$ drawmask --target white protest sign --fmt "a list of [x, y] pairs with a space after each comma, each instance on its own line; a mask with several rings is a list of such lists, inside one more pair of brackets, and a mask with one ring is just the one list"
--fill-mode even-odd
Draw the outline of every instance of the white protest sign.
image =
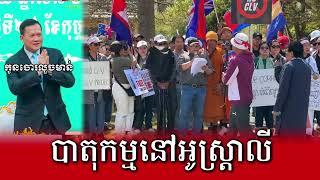
[[194, 58], [194, 60], [191, 67], [191, 71], [190, 71], [193, 76], [194, 76], [198, 73], [203, 73], [204, 71], [203, 72], [202, 67], [206, 65], [208, 63], [206, 59], [204, 58]]
[[275, 103], [279, 87], [279, 85], [276, 80], [274, 74], [274, 69], [258, 69], [260, 70], [255, 70], [253, 76], [252, 80], [253, 100], [251, 107], [271, 106], [275, 105]]
[[146, 70], [142, 70], [140, 71], [142, 79], [143, 79], [145, 85], [146, 85], [148, 92], [148, 93], [143, 94], [140, 96], [145, 97], [146, 97], [154, 95], [155, 93], [153, 86], [153, 85], [150, 75], [149, 71], [145, 69]]
[[111, 89], [110, 72], [110, 62], [108, 61], [98, 61], [96, 62], [83, 62], [83, 89], [86, 90], [109, 90]]
[[320, 79], [316, 80], [312, 80], [311, 82], [309, 102], [309, 109], [314, 110], [320, 111]]
[[124, 70], [124, 72], [127, 78], [130, 85], [136, 96], [140, 96], [141, 95], [149, 92], [147, 87], [144, 82], [139, 69], [134, 71], [131, 69], [126, 69], [128, 70]]

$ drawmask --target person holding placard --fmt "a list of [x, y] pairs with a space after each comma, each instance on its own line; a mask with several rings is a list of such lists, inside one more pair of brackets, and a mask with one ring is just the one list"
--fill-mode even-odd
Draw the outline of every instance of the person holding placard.
[[[304, 38], [300, 40], [300, 42], [303, 46], [303, 58], [308, 67], [310, 68], [312, 76], [313, 79], [316, 80], [319, 78], [319, 73], [316, 62], [315, 58], [310, 54], [310, 43], [308, 39], [309, 38]], [[307, 128], [306, 133], [309, 135], [313, 135], [314, 123], [314, 117], [315, 111], [311, 109], [308, 110], [308, 115], [307, 119], [308, 123], [307, 124]], [[311, 90], [312, 92], [312, 89]]]
[[[262, 42], [259, 47], [258, 49], [259, 53], [259, 56], [255, 58], [254, 63], [255, 61], [255, 69], [273, 69], [274, 65], [273, 64], [273, 59], [271, 58], [269, 53], [270, 53], [269, 47], [266, 42]], [[274, 126], [272, 114], [273, 106], [264, 106], [260, 107], [256, 107], [255, 125], [258, 129], [263, 127], [263, 119], [265, 120], [267, 128], [270, 129]]]
[[[145, 123], [145, 129], [150, 132], [156, 131], [152, 128], [152, 124], [153, 112], [152, 110], [154, 101], [154, 95], [150, 95], [152, 96], [144, 97], [144, 98], [140, 96], [135, 98], [139, 100], [137, 104], [134, 104], [140, 107], [134, 107], [138, 109], [138, 111], [135, 111], [135, 118], [133, 124], [133, 126], [135, 133], [140, 133], [143, 128], [143, 123]], [[148, 56], [148, 46], [147, 42], [142, 40], [137, 43], [137, 50], [138, 52], [137, 61], [139, 69], [145, 69], [146, 65], [146, 61]]]
[[[97, 134], [98, 135], [103, 135], [104, 130], [105, 114], [105, 102], [103, 96], [103, 91], [105, 90], [84, 90], [84, 114], [85, 132], [93, 135]], [[101, 41], [98, 37], [94, 36], [92, 36], [87, 40], [86, 45], [85, 53], [84, 54], [88, 56], [85, 56], [85, 61], [93, 62], [100, 61], [107, 61], [107, 57], [99, 52], [100, 45]]]
[[[320, 30], [314, 30], [310, 35], [310, 41], [312, 45], [311, 55], [316, 62], [316, 67], [317, 65], [318, 70], [320, 70]], [[317, 120], [317, 125], [318, 123], [317, 129], [320, 130], [320, 111], [315, 111], [315, 117]]]

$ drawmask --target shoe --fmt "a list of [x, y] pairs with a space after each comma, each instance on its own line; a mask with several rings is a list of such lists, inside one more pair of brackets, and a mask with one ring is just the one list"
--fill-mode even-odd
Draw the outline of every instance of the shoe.
[[218, 133], [220, 136], [223, 136], [227, 134], [228, 130], [228, 128], [224, 127], [222, 127]]
[[141, 130], [140, 129], [136, 129], [131, 132], [128, 132], [132, 134], [137, 134], [141, 133]]
[[152, 128], [147, 129], [148, 132], [150, 132], [154, 133], [156, 130]]

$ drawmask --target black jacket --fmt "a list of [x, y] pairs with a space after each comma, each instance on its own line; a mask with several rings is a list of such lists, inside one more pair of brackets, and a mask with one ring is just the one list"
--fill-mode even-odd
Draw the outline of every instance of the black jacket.
[[[41, 80], [36, 71], [21, 71], [15, 72], [7, 73], [7, 80], [10, 91], [17, 96], [16, 107], [14, 122], [14, 131], [20, 131], [26, 128], [31, 127], [33, 131], [38, 132], [41, 126], [42, 120], [45, 118], [43, 114], [44, 106], [46, 106], [50, 117], [56, 129], [62, 134], [69, 130], [71, 126], [68, 115], [66, 111], [66, 107], [62, 99], [60, 89], [61, 86], [68, 88], [72, 87], [75, 82], [74, 76], [71, 72], [63, 71], [53, 71], [52, 76], [48, 75], [44, 75], [45, 82], [43, 80], [44, 92], [41, 87]], [[23, 48], [7, 60], [6, 64], [31, 64], [31, 62]], [[46, 49], [49, 57], [50, 64], [65, 64], [64, 57], [60, 51], [52, 48], [41, 48], [41, 50]]]
[[161, 82], [159, 83], [168, 82], [175, 82], [175, 72], [176, 68], [175, 59], [173, 52], [167, 48], [166, 48], [161, 51], [154, 47], [151, 47], [149, 51], [149, 55], [146, 61], [146, 69], [148, 69], [154, 82]]

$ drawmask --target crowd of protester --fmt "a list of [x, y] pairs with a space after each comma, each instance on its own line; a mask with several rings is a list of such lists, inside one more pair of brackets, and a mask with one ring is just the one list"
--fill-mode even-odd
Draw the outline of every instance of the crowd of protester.
[[[95, 134], [101, 134], [114, 129], [115, 134], [124, 135], [134, 135], [144, 132], [179, 132], [182, 136], [188, 133], [199, 134], [206, 130], [222, 135], [228, 133], [236, 135], [250, 134], [255, 130], [262, 128], [272, 129], [279, 134], [305, 134], [312, 135], [314, 131], [314, 121], [320, 126], [320, 113], [308, 108], [311, 78], [319, 79], [320, 57], [320, 30], [314, 30], [309, 37], [303, 38], [299, 41], [292, 41], [286, 36], [281, 36], [269, 43], [263, 41], [263, 35], [257, 31], [252, 37], [252, 47], [249, 43], [249, 37], [243, 33], [239, 33], [233, 36], [230, 28], [224, 27], [218, 33], [211, 31], [207, 33], [205, 42], [194, 37], [188, 38], [178, 35], [169, 40], [161, 33], [148, 42], [143, 35], [137, 34], [133, 40], [133, 46], [129, 47], [126, 43], [95, 36], [88, 37], [84, 50], [84, 60], [89, 61], [103, 61], [110, 63], [111, 90], [84, 90], [85, 132]], [[279, 85], [279, 90], [275, 105], [252, 108], [250, 106], [253, 100], [252, 83], [252, 77], [255, 69], [274, 69], [274, 76]], [[147, 97], [135, 96], [131, 94], [130, 85], [123, 70], [130, 69], [147, 69], [151, 77], [155, 94]], [[196, 75], [190, 73], [194, 60], [203, 59], [207, 62]], [[115, 114], [114, 126], [111, 122], [113, 110]], [[250, 123], [252, 116], [255, 120], [255, 124]]]

